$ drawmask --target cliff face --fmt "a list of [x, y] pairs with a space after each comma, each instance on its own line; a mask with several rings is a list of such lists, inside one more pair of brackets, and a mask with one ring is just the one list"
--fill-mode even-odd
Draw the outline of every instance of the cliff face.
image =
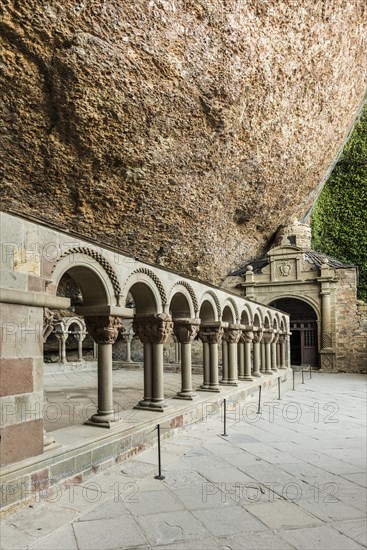
[[2, 111], [5, 121], [1, 144], [2, 208], [33, 215], [121, 247], [139, 257], [216, 282], [232, 267], [258, 255], [279, 225], [303, 214], [314, 200], [314, 192], [347, 133], [365, 91], [366, 43], [366, 11], [362, 0], [297, 1], [265, 0], [121, 0], [70, 1], [3, 0], [1, 22], [1, 92], [5, 99]]

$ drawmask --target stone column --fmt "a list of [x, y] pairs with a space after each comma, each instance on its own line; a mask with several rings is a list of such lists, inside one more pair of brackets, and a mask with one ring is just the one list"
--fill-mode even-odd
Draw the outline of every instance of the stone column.
[[203, 383], [200, 387], [199, 389], [204, 390], [209, 390], [210, 384], [210, 354], [209, 343], [203, 341]]
[[86, 334], [85, 332], [79, 331], [81, 332], [76, 332], [75, 331], [74, 336], [77, 341], [78, 347], [78, 360], [79, 362], [83, 361], [83, 355], [82, 344], [85, 338]]
[[163, 344], [167, 342], [172, 333], [173, 327], [173, 323], [170, 315], [162, 313], [163, 314], [139, 314], [135, 315], [133, 324], [134, 331], [144, 345], [144, 399], [134, 408], [163, 411], [165, 406], [164, 398], [163, 377]]
[[264, 330], [265, 355], [265, 374], [272, 375], [273, 373], [272, 369], [271, 368], [271, 344], [273, 340], [274, 336], [273, 329], [269, 328]]
[[129, 330], [122, 335], [123, 341], [125, 342], [126, 346], [126, 357], [125, 361], [130, 363], [132, 362], [131, 353], [131, 345], [134, 334], [135, 333], [131, 330]]
[[286, 334], [282, 332], [279, 336], [279, 347], [280, 365], [280, 369], [286, 369], [287, 367], [286, 352]]
[[200, 319], [197, 318], [193, 319], [175, 319], [173, 327], [174, 333], [178, 341], [178, 346], [181, 346], [181, 391], [174, 397], [177, 399], [193, 400], [195, 396], [192, 389], [191, 355], [191, 345], [198, 333], [200, 325]]
[[261, 342], [260, 349], [260, 369], [261, 373], [265, 373], [266, 367], [266, 348], [264, 338], [263, 338]]
[[209, 387], [207, 388], [202, 386], [197, 390], [204, 391], [219, 392], [218, 369], [218, 344], [221, 340], [223, 335], [223, 327], [221, 322], [214, 322], [206, 325], [202, 324], [199, 331], [199, 337], [204, 345], [204, 352], [206, 343], [209, 347]]
[[67, 362], [66, 351], [66, 342], [69, 336], [69, 332], [65, 331], [57, 330], [55, 332], [55, 336], [56, 336], [59, 342], [59, 362], [61, 363], [65, 363]]
[[279, 335], [278, 331], [274, 330], [274, 335], [273, 339], [271, 343], [271, 369], [274, 373], [278, 371], [278, 364], [277, 357], [278, 347]]
[[233, 386], [238, 386], [238, 367], [237, 346], [241, 336], [241, 325], [235, 325], [229, 324], [229, 326], [224, 329], [224, 333], [223, 338], [227, 343], [228, 351], [228, 380], [227, 384]]
[[[247, 381], [252, 381], [253, 379], [251, 375], [251, 366], [252, 368], [251, 353], [252, 343], [254, 339], [254, 333], [251, 329], [247, 329], [242, 331], [241, 340], [243, 342], [244, 350], [244, 377], [243, 379]], [[254, 372], [254, 376], [256, 376], [255, 374]]]
[[[179, 363], [181, 360], [181, 348], [180, 341], [178, 341], [174, 343], [175, 349], [175, 363]], [[190, 352], [191, 354], [191, 349]]]
[[222, 339], [222, 378], [220, 382], [220, 383], [224, 385], [228, 383], [228, 347], [226, 339]]
[[112, 315], [90, 316], [85, 317], [85, 321], [88, 332], [92, 338], [98, 345], [98, 404], [97, 413], [92, 416], [86, 423], [109, 428], [111, 423], [118, 420], [113, 407], [112, 363], [112, 346], [123, 326], [120, 318]]
[[254, 359], [253, 376], [256, 377], [261, 377], [260, 365], [261, 361], [261, 352], [260, 347], [263, 336], [263, 332], [261, 327], [254, 327], [253, 332], [254, 337], [253, 340], [253, 361]]
[[238, 379], [242, 381], [243, 380], [245, 380], [245, 345], [242, 335], [238, 344]]
[[332, 349], [332, 341], [331, 322], [330, 299], [330, 292], [329, 285], [324, 284], [321, 293], [321, 307], [322, 311], [321, 324], [321, 339], [322, 349]]

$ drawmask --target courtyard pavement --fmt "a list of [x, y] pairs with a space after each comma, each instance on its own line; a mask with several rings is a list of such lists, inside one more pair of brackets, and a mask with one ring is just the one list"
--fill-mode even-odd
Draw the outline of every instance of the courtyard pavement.
[[154, 479], [157, 472], [157, 447], [152, 448], [127, 461], [118, 464], [76, 485], [61, 487], [56, 493], [39, 495], [41, 500], [5, 517], [1, 526], [1, 548], [63, 549], [173, 549], [177, 550], [296, 549], [309, 550], [318, 549], [343, 550], [365, 548], [366, 542], [366, 378], [360, 375], [332, 375], [317, 373], [302, 386], [298, 378], [295, 392], [291, 390], [278, 401], [273, 389], [273, 401], [267, 393], [258, 416], [255, 403], [245, 403], [228, 412], [227, 437], [223, 436], [223, 423], [220, 416], [212, 416], [205, 422], [164, 440], [162, 444], [162, 463], [164, 480]]

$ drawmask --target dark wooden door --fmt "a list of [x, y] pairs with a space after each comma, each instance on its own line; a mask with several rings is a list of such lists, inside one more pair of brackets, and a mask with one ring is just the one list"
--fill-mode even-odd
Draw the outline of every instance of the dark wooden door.
[[291, 323], [291, 363], [297, 365], [310, 365], [316, 368], [317, 364], [317, 326], [315, 321], [295, 321]]

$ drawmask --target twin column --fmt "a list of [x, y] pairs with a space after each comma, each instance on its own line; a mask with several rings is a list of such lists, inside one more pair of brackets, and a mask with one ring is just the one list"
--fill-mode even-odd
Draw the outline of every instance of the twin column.
[[94, 424], [105, 427], [110, 427], [110, 423], [117, 420], [113, 406], [112, 364], [112, 346], [123, 326], [120, 318], [112, 315], [99, 316], [85, 316], [85, 321], [87, 329], [93, 339], [98, 345], [98, 401], [97, 412], [85, 423], [90, 424]]
[[163, 367], [163, 344], [167, 342], [173, 331], [173, 323], [170, 315], [162, 313], [162, 314], [136, 314], [133, 321], [133, 327], [134, 331], [144, 345], [144, 397], [135, 408], [162, 411], [164, 410]]

